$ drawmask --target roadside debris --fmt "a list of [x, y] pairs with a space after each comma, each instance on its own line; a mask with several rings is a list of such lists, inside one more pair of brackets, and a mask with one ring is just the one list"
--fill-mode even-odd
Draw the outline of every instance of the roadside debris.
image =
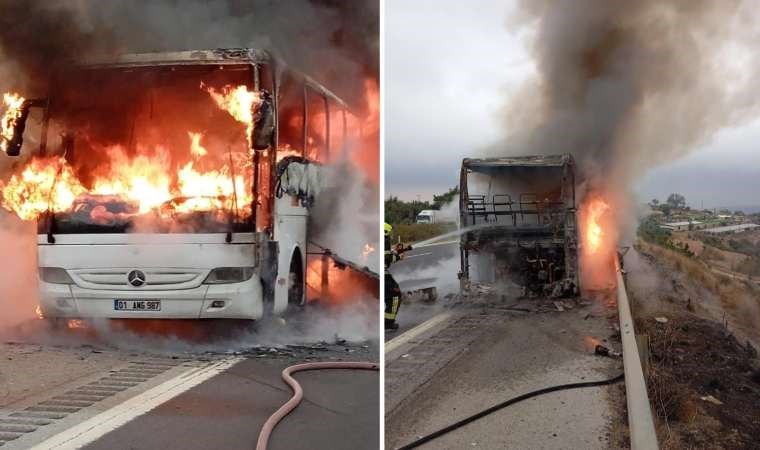
[[621, 353], [611, 350], [607, 347], [603, 345], [600, 344], [595, 346], [595, 354], [599, 356], [609, 357], [612, 358], [619, 358], [623, 355]]
[[700, 399], [716, 405], [723, 405], [723, 402], [722, 402], [713, 396], [712, 395], [708, 395], [706, 396], [701, 396]]
[[658, 317], [653, 318], [659, 323], [668, 323], [668, 319], [666, 317], [662, 316]]

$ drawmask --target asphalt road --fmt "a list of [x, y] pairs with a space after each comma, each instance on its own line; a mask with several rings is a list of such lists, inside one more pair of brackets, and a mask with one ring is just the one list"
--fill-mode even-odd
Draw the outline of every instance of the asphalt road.
[[[13, 371], [0, 365], [0, 448], [4, 450], [89, 449], [253, 449], [261, 427], [267, 418], [292, 396], [290, 389], [281, 379], [281, 371], [290, 365], [312, 361], [378, 361], [379, 344], [376, 340], [351, 343], [338, 338], [338, 333], [349, 333], [351, 327], [327, 321], [332, 315], [319, 315], [329, 329], [322, 338], [314, 330], [292, 322], [288, 328], [272, 323], [273, 330], [262, 326], [256, 334], [243, 336], [238, 340], [214, 343], [142, 338], [120, 349], [113, 346], [114, 338], [104, 340], [91, 330], [43, 333], [37, 322], [28, 334], [0, 345], [0, 356], [13, 362]], [[303, 402], [274, 429], [269, 449], [377, 449], [379, 440], [379, 371], [357, 370], [302, 371], [295, 374], [304, 391]], [[293, 343], [262, 345], [260, 341], [276, 336], [266, 331], [284, 336], [303, 334], [303, 338], [293, 337]], [[365, 316], [351, 317], [355, 327]], [[119, 334], [117, 340], [127, 342], [131, 336]]]
[[[280, 380], [280, 371], [292, 361], [247, 359], [209, 380], [163, 404], [150, 412], [105, 435], [84, 448], [90, 450], [130, 449], [161, 450], [173, 448], [206, 450], [210, 449], [249, 450], [255, 446], [259, 431], [265, 420], [291, 396], [290, 389]], [[280, 423], [272, 435], [269, 448], [273, 450], [326, 448], [335, 449], [376, 449], [379, 436], [379, 372], [330, 370], [326, 371], [297, 373], [295, 377], [304, 389], [304, 402]]]
[[[386, 358], [386, 448], [396, 448], [502, 401], [530, 391], [559, 384], [612, 378], [622, 372], [622, 363], [618, 360], [593, 355], [594, 339], [611, 347], [615, 345], [605, 341], [611, 333], [604, 316], [585, 318], [591, 307], [560, 312], [512, 313], [501, 311], [465, 312], [452, 318], [435, 333], [398, 352], [395, 359]], [[612, 386], [555, 392], [513, 405], [450, 433], [422, 447], [431, 449], [498, 448], [565, 449], [571, 448], [608, 449], [611, 423], [616, 410], [611, 399]]]
[[[385, 395], [386, 449], [396, 448], [497, 403], [530, 391], [559, 384], [612, 378], [622, 372], [622, 363], [618, 360], [594, 355], [594, 347], [598, 342], [614, 349], [620, 345], [610, 338], [616, 313], [600, 302], [570, 303], [564, 311], [557, 311], [550, 300], [522, 299], [517, 306], [532, 312], [517, 312], [498, 308], [502, 306], [514, 307], [517, 300], [509, 301], [507, 305], [449, 308], [441, 305], [420, 303], [402, 304], [398, 319], [401, 328], [394, 332], [386, 332], [385, 371]], [[557, 392], [532, 399], [492, 414], [423, 446], [430, 449], [499, 448], [563, 449], [571, 448], [608, 449], [613, 418], [618, 414], [616, 386]], [[454, 257], [458, 263], [458, 243], [416, 249], [392, 269], [402, 283], [424, 278], [430, 269], [437, 271]], [[446, 273], [436, 273], [436, 283], [446, 283]]]

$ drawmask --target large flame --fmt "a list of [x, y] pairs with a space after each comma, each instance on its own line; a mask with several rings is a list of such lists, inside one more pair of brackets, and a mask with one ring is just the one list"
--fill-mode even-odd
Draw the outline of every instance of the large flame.
[[0, 182], [2, 193], [2, 205], [19, 216], [22, 220], [34, 220], [46, 211], [63, 212], [70, 208], [77, 197], [87, 191], [74, 175], [70, 166], [61, 158], [48, 158], [34, 159], [18, 174], [13, 175], [6, 185]]
[[140, 154], [130, 158], [122, 147], [115, 146], [107, 149], [110, 162], [109, 171], [96, 179], [92, 190], [92, 194], [120, 196], [139, 204], [139, 213], [145, 213], [167, 201], [173, 197], [170, 187], [171, 181], [171, 176], [169, 172], [169, 153], [161, 147], [156, 148], [152, 155]]
[[614, 219], [610, 213], [612, 210], [610, 204], [611, 198], [597, 192], [587, 193], [582, 203], [580, 210], [582, 248], [581, 257], [581, 282], [583, 290], [589, 295], [593, 291], [603, 290], [614, 286], [615, 280], [614, 260], [613, 258], [617, 243], [617, 232]]
[[585, 250], [590, 254], [594, 254], [599, 251], [603, 243], [604, 233], [601, 222], [601, 218], [604, 213], [609, 210], [609, 205], [600, 197], [590, 199], [586, 206], [587, 210], [585, 217], [585, 230], [584, 234], [585, 240]]
[[[35, 220], [47, 211], [58, 213], [71, 211], [79, 200], [88, 196], [109, 196], [136, 206], [135, 210], [118, 214], [127, 215], [145, 214], [152, 211], [161, 214], [161, 206], [171, 201], [173, 212], [236, 210], [242, 218], [250, 216], [252, 199], [250, 170], [244, 170], [251, 165], [246, 157], [245, 161], [228, 151], [225, 165], [209, 160], [209, 151], [202, 145], [203, 133], [187, 130], [188, 161], [176, 166], [168, 149], [160, 145], [143, 145], [138, 143], [132, 153], [118, 144], [102, 147], [109, 163], [92, 170], [86, 183], [76, 175], [75, 170], [64, 157], [33, 158], [5, 183], [0, 181], [2, 206], [25, 220]], [[258, 93], [248, 91], [245, 86], [225, 86], [220, 92], [204, 87], [220, 108], [226, 111], [245, 126], [249, 133], [252, 128], [252, 109], [258, 98]], [[91, 211], [91, 218], [96, 220], [114, 216], [101, 205]], [[14, 94], [5, 94], [5, 103], [10, 107], [16, 107], [23, 103], [23, 98]], [[3, 137], [6, 137], [6, 126], [12, 127], [9, 109], [3, 121]]]

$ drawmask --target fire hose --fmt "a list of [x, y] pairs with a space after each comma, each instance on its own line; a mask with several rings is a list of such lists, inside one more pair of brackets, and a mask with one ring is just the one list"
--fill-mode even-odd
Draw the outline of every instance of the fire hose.
[[314, 370], [337, 369], [368, 370], [379, 371], [379, 365], [375, 363], [365, 362], [316, 362], [312, 363], [303, 363], [287, 367], [282, 372], [282, 378], [289, 386], [293, 392], [292, 397], [275, 412], [269, 417], [262, 427], [257, 441], [256, 450], [267, 450], [268, 441], [273, 430], [280, 421], [300, 404], [303, 397], [303, 391], [300, 385], [292, 376], [295, 372]]
[[624, 380], [624, 372], [614, 378], [597, 381], [573, 383], [553, 386], [530, 392], [510, 399], [488, 408], [450, 425], [420, 438], [397, 449], [398, 450], [406, 450], [416, 448], [439, 437], [501, 409], [519, 402], [541, 395], [552, 392], [563, 390], [610, 385]]

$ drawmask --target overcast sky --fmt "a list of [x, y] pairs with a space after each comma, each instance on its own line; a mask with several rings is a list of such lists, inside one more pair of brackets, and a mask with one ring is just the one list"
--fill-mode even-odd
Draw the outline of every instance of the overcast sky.
[[[536, 75], [531, 56], [525, 49], [529, 42], [527, 33], [517, 34], [510, 31], [505, 23], [512, 2], [501, 0], [476, 0], [469, 2], [449, 0], [388, 0], [386, 4], [385, 27], [385, 193], [407, 199], [431, 199], [433, 194], [442, 192], [458, 183], [459, 166], [463, 157], [478, 155], [479, 150], [502, 136], [498, 115], [499, 109], [508, 101], [509, 95], [523, 80]], [[656, 197], [662, 200], [671, 192], [682, 193], [693, 207], [760, 206], [760, 153], [756, 150], [760, 139], [760, 120], [742, 127], [723, 131], [706, 144], [693, 150], [688, 157], [651, 171], [638, 182], [634, 188], [644, 202]]]

